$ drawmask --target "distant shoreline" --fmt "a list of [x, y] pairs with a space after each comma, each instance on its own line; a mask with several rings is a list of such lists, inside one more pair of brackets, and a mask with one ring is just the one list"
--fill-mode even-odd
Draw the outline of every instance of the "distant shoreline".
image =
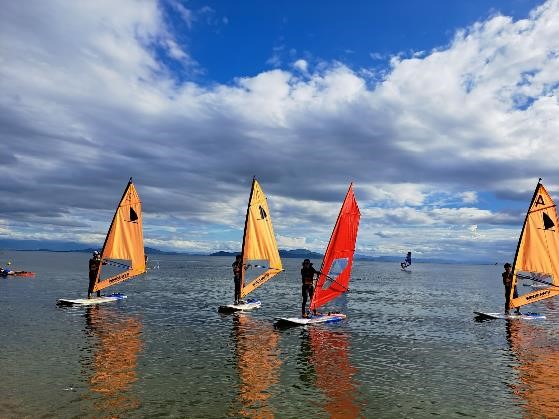
[[[240, 252], [221, 251], [210, 253], [191, 253], [185, 252], [163, 251], [155, 248], [145, 247], [145, 251], [147, 255], [173, 255], [196, 256], [223, 257], [234, 258]], [[432, 258], [415, 258], [413, 262], [419, 264], [427, 263], [440, 264], [452, 264], [493, 265], [502, 266], [501, 262], [496, 263], [487, 261], [465, 261], [451, 260]], [[279, 252], [281, 258], [311, 259], [320, 260], [323, 258], [322, 254], [305, 249], [285, 250], [281, 248]], [[5, 248], [0, 249], [0, 252], [4, 251], [23, 252], [41, 252], [64, 253], [90, 253], [100, 248], [92, 248], [72, 249], [49, 249], [45, 248], [27, 249]], [[402, 261], [404, 257], [398, 256], [389, 256], [385, 255], [379, 256], [371, 256], [360, 254], [355, 254], [354, 261], [370, 261], [375, 262], [398, 263]]]

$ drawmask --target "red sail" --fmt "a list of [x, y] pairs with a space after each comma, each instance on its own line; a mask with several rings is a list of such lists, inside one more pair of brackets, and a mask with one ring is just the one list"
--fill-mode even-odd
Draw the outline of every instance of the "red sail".
[[348, 288], [353, 260], [360, 217], [360, 211], [352, 189], [351, 183], [343, 203], [326, 251], [320, 271], [322, 273], [319, 277], [314, 293], [311, 305], [311, 310], [315, 310], [348, 290]]

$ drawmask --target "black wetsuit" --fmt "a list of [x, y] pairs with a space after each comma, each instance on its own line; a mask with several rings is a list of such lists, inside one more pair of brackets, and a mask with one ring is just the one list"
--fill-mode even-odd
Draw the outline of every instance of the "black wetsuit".
[[319, 270], [317, 272], [311, 264], [308, 265], [310, 266], [301, 268], [302, 284], [302, 295], [303, 299], [302, 306], [301, 311], [302, 309], [302, 316], [304, 316], [306, 311], [307, 295], [311, 302], [313, 297], [314, 291], [313, 282], [315, 274], [319, 274]]
[[234, 277], [235, 291], [235, 304], [238, 304], [241, 298], [241, 288], [242, 266], [242, 261], [235, 261], [232, 265]]
[[[101, 259], [99, 258], [94, 258], [96, 257], [89, 259], [89, 278], [88, 297], [93, 293], [93, 289], [95, 285], [95, 282], [97, 278], [97, 274], [101, 263]], [[100, 291], [98, 291], [96, 295], [100, 296]]]
[[[502, 273], [503, 284], [505, 288], [505, 312], [508, 313], [510, 309], [510, 296], [512, 284], [513, 276], [512, 272], [507, 273], [506, 271]], [[513, 298], [517, 298], [518, 296], [516, 285], [515, 285], [513, 293]], [[517, 313], [519, 311], [518, 307], [517, 309]]]

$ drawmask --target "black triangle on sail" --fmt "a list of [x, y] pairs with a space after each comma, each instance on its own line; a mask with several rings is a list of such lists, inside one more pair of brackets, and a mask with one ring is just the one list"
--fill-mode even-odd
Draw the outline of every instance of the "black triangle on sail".
[[261, 219], [266, 219], [267, 215], [266, 211], [261, 207], [263, 206], [259, 206], [260, 216], [261, 214]]
[[555, 225], [551, 218], [544, 212], [543, 215], [544, 230], [548, 230], [554, 227]]
[[133, 222], [138, 220], [138, 216], [136, 212], [135, 212], [133, 208], [130, 208], [130, 222]]

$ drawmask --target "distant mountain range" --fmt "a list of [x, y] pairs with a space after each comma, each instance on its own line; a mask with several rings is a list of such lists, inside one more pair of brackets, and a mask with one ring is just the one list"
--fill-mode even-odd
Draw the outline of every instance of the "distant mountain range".
[[[148, 247], [144, 247], [144, 250], [146, 254], [150, 255], [154, 254], [167, 255], [179, 255], [183, 254], [197, 256], [203, 255], [205, 254], [185, 253], [170, 251], [164, 251], [154, 248]], [[98, 248], [87, 248], [85, 249], [68, 250], [64, 252], [83, 252], [87, 253], [92, 252], [96, 250], [101, 250]]]
[[[93, 247], [75, 242], [28, 240], [0, 239], [0, 250], [35, 251], [66, 252], [83, 252], [88, 253], [96, 250], [100, 250], [100, 247]], [[304, 249], [298, 249], [290, 250], [280, 249], [279, 252], [281, 258], [296, 258], [323, 259], [323, 254]], [[444, 264], [461, 263], [494, 264], [494, 262], [482, 261], [461, 261], [432, 258], [413, 258], [414, 263], [433, 263]], [[396, 263], [403, 261], [403, 256], [372, 256], [360, 254], [355, 254], [355, 260], [364, 260]], [[169, 251], [165, 251], [149, 247], [145, 247], [146, 254], [151, 255], [186, 255], [199, 256], [208, 255], [205, 253], [193, 253]], [[219, 251], [210, 254], [210, 256], [222, 256], [233, 257], [240, 252]]]
[[[322, 259], [323, 255], [322, 254], [305, 249], [300, 249], [288, 250], [280, 249], [279, 251], [280, 257], [285, 258], [307, 258]], [[216, 252], [210, 254], [210, 256], [224, 256], [233, 257], [241, 252], [232, 252], [220, 251]]]
[[[49, 241], [25, 240], [0, 239], [0, 250], [30, 251], [64, 252], [80, 252], [89, 253], [99, 249], [102, 247], [93, 247], [75, 242]], [[197, 255], [203, 255], [200, 253], [186, 253], [170, 251], [164, 251], [154, 248], [148, 247], [144, 247], [146, 254], [155, 254], [178, 255], [182, 254]]]

